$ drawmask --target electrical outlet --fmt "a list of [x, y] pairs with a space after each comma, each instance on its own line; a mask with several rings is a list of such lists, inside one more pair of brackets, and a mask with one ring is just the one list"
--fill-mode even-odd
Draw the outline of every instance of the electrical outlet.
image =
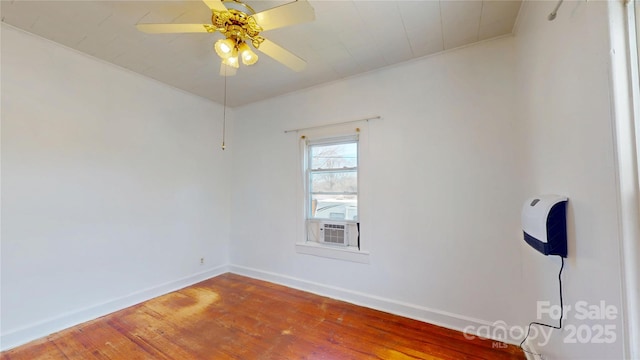
[[200, 264], [203, 265], [204, 263], [204, 258], [200, 258]]

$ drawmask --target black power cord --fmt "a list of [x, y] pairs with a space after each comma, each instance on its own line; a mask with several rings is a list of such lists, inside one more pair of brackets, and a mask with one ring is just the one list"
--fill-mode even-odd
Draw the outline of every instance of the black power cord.
[[531, 352], [523, 348], [523, 345], [529, 336], [532, 324], [538, 325], [547, 327], [555, 329], [562, 329], [562, 322], [564, 314], [563, 300], [562, 287], [562, 283], [561, 276], [563, 271], [564, 265], [564, 259], [562, 256], [558, 256], [561, 258], [561, 265], [560, 270], [558, 276], [559, 287], [560, 309], [561, 309], [559, 321], [559, 325], [557, 326], [550, 325], [538, 322], [533, 322], [529, 323], [527, 334], [520, 344], [520, 348], [525, 352], [537, 356], [541, 356], [541, 354]]

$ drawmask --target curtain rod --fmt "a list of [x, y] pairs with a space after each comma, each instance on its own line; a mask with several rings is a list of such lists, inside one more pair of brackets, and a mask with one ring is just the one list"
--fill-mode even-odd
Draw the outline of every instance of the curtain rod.
[[375, 116], [354, 120], [341, 122], [322, 125], [308, 127], [295, 129], [285, 130], [284, 133], [297, 132], [301, 131], [306, 130], [321, 128], [332, 126], [365, 121], [373, 120], [377, 119], [381, 119], [381, 116], [377, 115], [379, 116]]

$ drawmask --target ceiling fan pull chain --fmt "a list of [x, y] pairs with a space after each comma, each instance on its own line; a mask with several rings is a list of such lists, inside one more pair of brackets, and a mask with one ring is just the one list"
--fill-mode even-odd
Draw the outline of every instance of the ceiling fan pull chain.
[[226, 108], [227, 88], [227, 75], [226, 77], [227, 66], [225, 66], [224, 87], [223, 116], [222, 137], [222, 150], [224, 151], [226, 147], [225, 144], [226, 124]]

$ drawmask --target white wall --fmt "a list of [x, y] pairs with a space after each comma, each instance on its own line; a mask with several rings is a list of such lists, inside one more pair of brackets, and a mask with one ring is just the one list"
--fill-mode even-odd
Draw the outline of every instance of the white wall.
[[[496, 40], [239, 108], [234, 139], [231, 262], [237, 271], [459, 328], [466, 322], [475, 325], [501, 321], [520, 328], [535, 320], [557, 323], [550, 318], [536, 318], [537, 300], [557, 304], [559, 259], [542, 256], [522, 242], [519, 217], [522, 201], [535, 194], [557, 193], [569, 196], [569, 256], [563, 277], [565, 304], [574, 307], [578, 301], [613, 306], [620, 312], [615, 319], [580, 320], [570, 311], [563, 331], [555, 331], [549, 343], [541, 347], [537, 338], [530, 342], [549, 359], [621, 359], [624, 355], [624, 331], [622, 317], [620, 247], [613, 120], [609, 95], [609, 27], [606, 2], [566, 2], [554, 23], [546, 20], [554, 4], [534, 0], [525, 4], [516, 38]], [[301, 241], [299, 203], [302, 199], [298, 163], [297, 134], [283, 134], [283, 130], [369, 116], [380, 115], [384, 118], [363, 124], [368, 150], [363, 156], [360, 200], [368, 214], [362, 217], [362, 238], [371, 254], [370, 264], [358, 264], [298, 254], [294, 249], [295, 242]], [[595, 333], [603, 326], [612, 326], [617, 340], [612, 344], [567, 344], [567, 327]]]
[[[518, 308], [521, 290], [521, 234], [519, 224], [520, 208], [523, 200], [520, 125], [515, 113], [513, 38], [503, 38], [258, 103], [237, 108], [234, 136], [231, 263], [240, 271], [391, 310], [458, 328], [501, 320], [514, 325], [524, 321]], [[378, 114], [384, 118], [361, 125], [369, 147], [361, 159], [362, 242], [370, 253], [370, 264], [359, 264], [295, 253], [294, 243], [305, 240], [298, 234], [301, 225], [298, 204], [303, 199], [300, 191], [298, 135], [282, 133], [287, 129], [361, 118]]]
[[228, 262], [229, 212], [229, 153], [219, 151], [222, 107], [211, 102], [177, 90], [14, 29], [2, 24], [2, 262], [1, 317], [2, 347], [6, 348], [72, 324], [83, 321], [210, 276]]
[[[57, 327], [81, 321], [213, 273], [229, 260], [234, 271], [273, 280], [454, 327], [477, 326], [501, 320], [520, 327], [535, 319], [536, 300], [557, 300], [557, 259], [543, 257], [522, 242], [519, 221], [521, 202], [533, 194], [554, 192], [569, 195], [569, 253], [564, 280], [566, 304], [603, 302], [621, 309], [621, 295], [613, 124], [609, 100], [607, 8], [603, 2], [565, 2], [555, 22], [545, 20], [554, 3], [529, 0], [521, 16], [517, 36], [487, 42], [235, 109], [234, 131], [226, 153], [219, 152], [219, 106], [2, 25], [2, 348]], [[282, 133], [289, 129], [379, 114], [384, 118], [361, 125], [368, 147], [362, 158], [361, 204], [368, 204], [362, 219], [362, 240], [371, 254], [369, 265], [295, 253], [295, 244], [301, 240], [298, 135]], [[566, 332], [556, 332], [550, 344], [536, 348], [550, 359], [622, 359], [622, 321], [578, 321], [569, 314], [568, 326], [614, 324], [618, 340], [615, 344], [565, 345]]]
[[[620, 250], [614, 145], [614, 123], [611, 113], [609, 77], [610, 72], [609, 59], [607, 3], [598, 1], [565, 2], [553, 23], [546, 20], [554, 4], [543, 1], [528, 1], [521, 13], [516, 38], [516, 54], [518, 93], [518, 121], [526, 125], [523, 148], [527, 150], [525, 180], [527, 193], [559, 193], [569, 196], [569, 256], [563, 277], [565, 304], [574, 307], [579, 300], [597, 306], [602, 301], [621, 310], [621, 285]], [[622, 359], [624, 331], [620, 313], [616, 319], [594, 320], [578, 320], [576, 311], [568, 311], [565, 330], [555, 332], [551, 343], [537, 348], [549, 359]], [[557, 305], [557, 283], [558, 259], [546, 258], [528, 249], [522, 253], [524, 281], [528, 284], [526, 308], [531, 321], [536, 320], [536, 300], [548, 300]], [[564, 340], [572, 340], [568, 328], [582, 327], [595, 333], [597, 328], [608, 324], [615, 327], [617, 341], [613, 344], [567, 344]], [[541, 320], [557, 324], [546, 317]]]

